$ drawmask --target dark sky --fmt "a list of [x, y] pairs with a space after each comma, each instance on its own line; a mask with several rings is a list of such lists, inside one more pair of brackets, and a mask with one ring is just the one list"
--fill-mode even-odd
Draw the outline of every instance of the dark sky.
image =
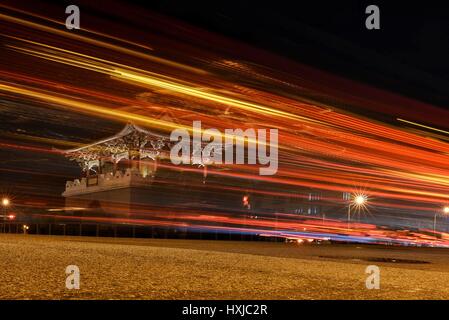
[[[314, 67], [351, 79], [426, 102], [444, 108], [449, 108], [449, 97], [447, 93], [449, 86], [449, 6], [445, 1], [432, 0], [424, 2], [398, 0], [384, 1], [347, 0], [343, 1], [237, 1], [179, 1], [175, 0], [129, 1], [120, 0], [114, 1], [99, 0], [94, 2], [79, 0], [81, 1], [65, 1], [57, 6], [56, 16], [60, 16], [60, 9], [66, 4], [79, 4], [86, 11], [95, 16], [145, 29], [152, 21], [142, 21], [142, 16], [133, 17], [133, 12], [144, 12], [150, 10], [211, 32], [222, 35]], [[380, 9], [381, 30], [367, 30], [365, 26], [366, 6], [376, 4]]]
[[[441, 1], [363, 1], [347, 0], [345, 1], [296, 1], [292, 2], [274, 1], [262, 3], [251, 1], [214, 1], [197, 3], [189, 1], [151, 1], [150, 7], [158, 12], [180, 19], [208, 30], [232, 37], [290, 58], [338, 74], [425, 101], [449, 109], [449, 97], [447, 93], [449, 86], [449, 14], [448, 5]], [[365, 25], [365, 7], [374, 3], [380, 8], [381, 30], [366, 30]]]

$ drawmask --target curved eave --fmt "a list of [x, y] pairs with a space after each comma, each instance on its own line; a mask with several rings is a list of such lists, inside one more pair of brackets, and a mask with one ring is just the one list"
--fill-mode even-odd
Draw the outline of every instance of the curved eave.
[[91, 144], [76, 148], [67, 150], [58, 150], [65, 154], [77, 152], [96, 146], [101, 145], [107, 142], [115, 140], [123, 137], [126, 136], [134, 131], [135, 131], [146, 134], [150, 136], [152, 136], [166, 139], [169, 138], [165, 135], [158, 134], [140, 127], [136, 125], [128, 123], [119, 133], [115, 135], [104, 139], [93, 143]]

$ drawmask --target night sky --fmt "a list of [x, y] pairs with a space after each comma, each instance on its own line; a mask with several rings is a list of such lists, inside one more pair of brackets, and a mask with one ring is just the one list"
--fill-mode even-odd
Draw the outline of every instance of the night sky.
[[[444, 108], [448, 106], [447, 88], [449, 79], [449, 64], [446, 59], [449, 52], [449, 13], [443, 1], [430, 1], [425, 4], [411, 1], [356, 1], [350, 0], [341, 2], [329, 1], [285, 2], [280, 1], [256, 5], [250, 2], [216, 1], [208, 4], [180, 3], [176, 1], [161, 1], [151, 7], [167, 15], [171, 15], [212, 31], [247, 42], [291, 59], [342, 75], [347, 78], [356, 79], [395, 92], [427, 101]], [[381, 15], [381, 30], [371, 30], [365, 29], [365, 8], [371, 4], [379, 5]]]

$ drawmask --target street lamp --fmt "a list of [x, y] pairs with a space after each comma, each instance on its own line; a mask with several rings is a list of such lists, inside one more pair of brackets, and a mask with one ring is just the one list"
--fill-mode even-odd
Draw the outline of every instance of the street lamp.
[[[449, 215], [449, 206], [444, 206], [442, 210], [442, 214], [445, 215]], [[436, 227], [437, 215], [441, 212], [436, 212], [434, 216], [434, 235], [436, 232]]]
[[351, 218], [351, 206], [353, 206], [358, 209], [363, 208], [365, 205], [368, 199], [368, 198], [366, 195], [362, 194], [354, 194], [353, 197], [352, 201], [349, 203], [348, 210], [348, 218], [347, 216], [348, 222], [348, 228], [349, 230], [349, 225]]
[[2, 206], [5, 207], [9, 206], [10, 202], [11, 201], [7, 198], [3, 198], [2, 201]]
[[368, 198], [364, 195], [357, 195], [354, 200], [354, 204], [358, 206], [363, 206], [365, 203], [367, 199]]
[[[10, 204], [10, 200], [8, 198], [4, 197], [1, 202], [2, 202], [3, 212], [3, 220], [6, 221], [7, 213], [7, 208]], [[4, 221], [3, 226], [3, 231], [4, 233], [6, 228], [6, 224]]]

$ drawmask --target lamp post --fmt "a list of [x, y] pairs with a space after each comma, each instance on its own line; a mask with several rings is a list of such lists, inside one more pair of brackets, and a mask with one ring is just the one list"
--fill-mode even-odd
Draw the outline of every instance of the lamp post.
[[[435, 235], [436, 232], [436, 226], [437, 216], [438, 214], [439, 216], [440, 212], [436, 212], [434, 216], [434, 224], [433, 229]], [[444, 208], [443, 206], [442, 213], [444, 215], [449, 215], [449, 206], [445, 206]]]
[[349, 204], [348, 208], [347, 219], [348, 228], [349, 230], [349, 225], [351, 218], [351, 206], [354, 206], [359, 209], [362, 207], [364, 207], [367, 201], [367, 196], [363, 194], [354, 194], [353, 197], [352, 201]]

